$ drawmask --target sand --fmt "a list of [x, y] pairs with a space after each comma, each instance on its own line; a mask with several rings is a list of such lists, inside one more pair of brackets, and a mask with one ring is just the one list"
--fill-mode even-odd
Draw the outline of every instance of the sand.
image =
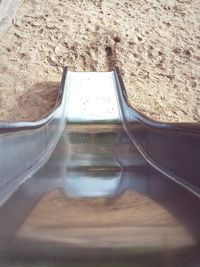
[[0, 38], [1, 38], [4, 32], [4, 30], [6, 30], [11, 23], [16, 11], [18, 7], [19, 1], [21, 0], [0, 0]]
[[112, 70], [116, 65], [120, 67], [131, 104], [136, 108], [155, 119], [165, 121], [185, 121], [192, 122], [200, 120], [200, 89], [199, 85], [200, 79], [200, 37], [199, 33], [200, 21], [200, 6], [198, 0], [136, 0], [132, 1], [124, 0], [119, 1], [109, 0], [51, 0], [47, 1], [37, 0], [31, 1], [23, 0], [11, 25], [1, 38], [0, 57], [0, 120], [34, 120], [44, 116], [54, 107], [57, 95], [63, 66], [68, 65], [70, 70], [89, 71], [103, 71]]

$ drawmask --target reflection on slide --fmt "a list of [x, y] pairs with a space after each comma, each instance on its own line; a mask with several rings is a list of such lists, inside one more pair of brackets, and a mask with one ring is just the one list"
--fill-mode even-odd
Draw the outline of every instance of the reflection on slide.
[[199, 167], [199, 143], [200, 131], [197, 125], [169, 124], [158, 123], [148, 119], [132, 109], [127, 103], [125, 91], [118, 71], [101, 73], [79, 73], [69, 72], [65, 69], [61, 85], [60, 96], [56, 107], [52, 114], [38, 122], [8, 123], [0, 124], [0, 145], [5, 154], [1, 155], [0, 176], [0, 266], [41, 267], [64, 266], [153, 266], [186, 266], [191, 267], [200, 265], [200, 204], [199, 193], [200, 185], [198, 179]]

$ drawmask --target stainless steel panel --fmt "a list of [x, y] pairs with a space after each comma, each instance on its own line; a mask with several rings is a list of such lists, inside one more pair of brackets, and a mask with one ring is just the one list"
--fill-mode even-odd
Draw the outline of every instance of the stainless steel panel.
[[[128, 106], [125, 94], [117, 72], [103, 73], [78, 73], [70, 72], [63, 79], [60, 102], [55, 110], [52, 119], [44, 119], [44, 123], [34, 123], [25, 129], [19, 124], [12, 132], [8, 124], [6, 129], [2, 127], [1, 146], [11, 159], [3, 162], [0, 171], [2, 182], [17, 176], [20, 167], [28, 172], [35, 164], [36, 157], [40, 159], [41, 151], [46, 152], [57, 134], [59, 138], [50, 156], [34, 171], [20, 181], [14, 192], [10, 192], [0, 210], [0, 266], [10, 267], [55, 266], [147, 266], [151, 267], [164, 266], [186, 266], [191, 267], [200, 265], [200, 201], [198, 195], [198, 181], [194, 183], [199, 170], [199, 128], [195, 125], [168, 125], [151, 121], [141, 115]], [[181, 175], [181, 171], [186, 169], [185, 162], [188, 158], [188, 169], [191, 176]], [[188, 150], [193, 153], [186, 155], [181, 152]], [[9, 141], [14, 145], [13, 155]], [[178, 178], [172, 180], [171, 173]], [[22, 156], [18, 159], [17, 149]], [[194, 151], [194, 144], [198, 149]], [[195, 160], [190, 163], [189, 158]]]

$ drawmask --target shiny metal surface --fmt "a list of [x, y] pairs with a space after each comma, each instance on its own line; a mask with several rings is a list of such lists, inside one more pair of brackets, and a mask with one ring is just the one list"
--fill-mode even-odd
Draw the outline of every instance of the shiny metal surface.
[[0, 206], [4, 203], [15, 190], [25, 181], [29, 178], [47, 161], [55, 147], [64, 129], [66, 118], [65, 112], [66, 100], [66, 91], [64, 89], [67, 70], [65, 67], [63, 74], [61, 85], [60, 94], [55, 109], [45, 118], [35, 122], [18, 122], [14, 123], [4, 122], [0, 123], [0, 200]]
[[115, 86], [113, 78], [113, 72], [68, 72], [67, 78], [68, 90], [68, 95], [67, 120], [68, 122], [85, 123], [102, 122], [104, 123], [120, 121], [118, 105], [117, 106]]
[[[65, 122], [65, 127], [60, 131], [57, 143], [50, 156], [33, 172], [26, 177], [26, 182], [19, 183], [14, 193], [9, 192], [0, 209], [0, 266], [29, 266], [95, 266], [172, 266], [200, 266], [200, 215], [199, 182], [197, 178], [199, 173], [199, 144], [200, 131], [197, 125], [168, 125], [151, 121], [132, 109], [127, 102], [122, 82], [117, 71], [109, 73], [72, 73], [65, 70], [61, 87], [61, 101], [55, 110], [56, 122], [53, 127], [49, 128], [50, 120], [44, 119], [44, 123], [38, 126], [37, 131], [42, 132], [43, 127], [50, 129], [52, 138], [56, 134], [58, 126]], [[31, 142], [38, 142], [39, 134], [34, 136], [35, 127], [34, 123], [22, 129], [19, 124], [13, 131], [8, 126], [5, 132], [9, 139], [16, 135], [16, 142], [15, 147], [21, 148], [22, 153], [31, 150], [26, 144], [30, 142], [39, 156], [43, 146]], [[13, 168], [11, 172], [7, 166], [6, 176], [0, 169], [1, 177], [7, 177], [12, 173], [16, 176], [14, 170], [16, 162], [12, 162], [17, 154], [15, 148], [10, 163]], [[24, 156], [27, 162], [34, 165], [33, 157], [31, 153]], [[52, 145], [51, 139], [44, 138], [46, 148]], [[29, 131], [31, 137], [28, 141], [24, 137]], [[27, 165], [19, 166], [28, 171]], [[3, 140], [3, 128], [0, 140]]]

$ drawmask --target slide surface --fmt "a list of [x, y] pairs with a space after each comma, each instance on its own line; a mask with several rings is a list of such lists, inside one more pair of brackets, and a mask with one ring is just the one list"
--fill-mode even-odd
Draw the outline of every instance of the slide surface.
[[71, 72], [64, 68], [59, 97], [56, 107], [47, 117], [35, 122], [0, 123], [0, 235], [0, 266], [48, 266], [95, 266], [198, 266], [200, 262], [199, 246], [200, 238], [200, 161], [200, 128], [198, 124], [169, 124], [153, 121], [135, 110], [129, 105], [123, 83], [118, 69], [112, 72]]

